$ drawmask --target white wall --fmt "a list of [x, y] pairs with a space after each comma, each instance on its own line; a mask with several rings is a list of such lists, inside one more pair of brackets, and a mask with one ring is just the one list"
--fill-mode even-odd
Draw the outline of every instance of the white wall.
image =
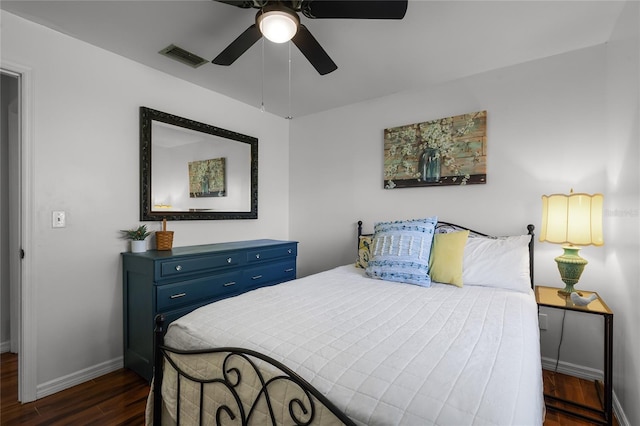
[[628, 1], [607, 46], [606, 71], [606, 138], [603, 144], [607, 149], [607, 186], [604, 194], [609, 196], [605, 221], [608, 234], [604, 252], [606, 257], [601, 286], [601, 292], [614, 312], [614, 389], [628, 419], [627, 424], [634, 425], [640, 424], [640, 333], [639, 329], [640, 321], [640, 254], [638, 248], [640, 244], [640, 84], [640, 3]]
[[[604, 102], [605, 46], [593, 48], [482, 74], [445, 84], [379, 99], [293, 120], [291, 130], [291, 236], [300, 240], [303, 252], [299, 262], [300, 273], [307, 274], [352, 260], [355, 244], [344, 244], [354, 239], [356, 221], [361, 218], [370, 232], [374, 221], [437, 215], [444, 219], [494, 233], [526, 233], [526, 225], [532, 223], [539, 226], [542, 194], [567, 191], [571, 188], [587, 192], [605, 191], [606, 177], [602, 155]], [[383, 128], [487, 109], [487, 184], [450, 187], [383, 189]], [[560, 247], [541, 243], [538, 253], [553, 255]], [[586, 248], [583, 255], [590, 256], [599, 249]]]
[[[526, 224], [540, 226], [541, 194], [575, 191], [605, 193], [605, 247], [585, 247], [581, 254], [590, 261], [577, 287], [599, 291], [616, 314], [614, 349], [615, 364], [614, 390], [630, 424], [640, 424], [638, 334], [638, 266], [640, 233], [638, 229], [639, 196], [637, 3], [633, 2], [615, 42], [477, 75], [449, 83], [379, 99], [292, 120], [291, 132], [291, 238], [300, 241], [299, 274], [304, 275], [354, 261], [356, 252], [355, 225], [358, 218], [365, 221], [365, 231], [371, 231], [374, 221], [434, 216], [493, 234], [526, 233]], [[480, 110], [487, 110], [488, 157], [487, 184], [461, 187], [383, 189], [383, 129]], [[562, 366], [575, 366], [583, 372], [602, 372], [602, 319], [592, 315], [568, 315], [561, 356]], [[553, 258], [562, 252], [558, 245], [537, 242], [535, 266], [536, 284], [563, 287]], [[547, 361], [556, 359], [561, 317], [554, 311], [549, 313], [549, 329], [542, 332], [542, 355]]]
[[[2, 11], [2, 60], [32, 68], [33, 84], [33, 129], [34, 244], [26, 254], [32, 258], [37, 336], [37, 381], [39, 388], [73, 373], [122, 358], [122, 293], [120, 252], [127, 250], [127, 242], [119, 238], [119, 230], [139, 224], [139, 106], [146, 106], [259, 138], [259, 220], [170, 222], [168, 228], [175, 231], [174, 246], [262, 238], [286, 239], [288, 235], [288, 139], [288, 121], [177, 79]], [[55, 210], [67, 211], [67, 228], [52, 229], [50, 213]], [[160, 229], [160, 223], [150, 223], [152, 229]]]

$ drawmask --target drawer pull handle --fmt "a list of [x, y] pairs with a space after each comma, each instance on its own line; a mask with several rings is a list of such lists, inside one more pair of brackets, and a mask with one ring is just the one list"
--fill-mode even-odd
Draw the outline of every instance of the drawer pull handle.
[[262, 275], [256, 275], [258, 276], [253, 276], [252, 279], [255, 280], [262, 278]]
[[288, 249], [288, 254], [292, 254], [292, 249]]
[[175, 294], [170, 296], [171, 299], [175, 299], [180, 298], [186, 296], [186, 293], [178, 293], [180, 294]]
[[256, 259], [260, 259], [260, 254], [256, 254]]
[[285, 272], [291, 272], [295, 269], [292, 268], [288, 268], [290, 269], [286, 269]]
[[227, 263], [230, 263], [228, 264], [232, 263], [232, 258], [230, 257], [228, 258], [227, 259]]
[[236, 284], [236, 282], [226, 282], [228, 283], [224, 283], [223, 286], [226, 287], [231, 286]]
[[176, 271], [180, 271], [182, 270], [182, 266], [181, 265], [177, 265], [175, 268]]

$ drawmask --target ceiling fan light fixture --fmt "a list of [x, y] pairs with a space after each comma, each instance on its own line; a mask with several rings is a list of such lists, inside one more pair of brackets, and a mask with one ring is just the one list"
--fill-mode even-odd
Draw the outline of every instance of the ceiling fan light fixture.
[[296, 13], [280, 9], [274, 9], [268, 10], [266, 9], [258, 13], [257, 18], [257, 24], [262, 34], [269, 40], [275, 43], [283, 43], [292, 39], [295, 35], [298, 29], [299, 19]]

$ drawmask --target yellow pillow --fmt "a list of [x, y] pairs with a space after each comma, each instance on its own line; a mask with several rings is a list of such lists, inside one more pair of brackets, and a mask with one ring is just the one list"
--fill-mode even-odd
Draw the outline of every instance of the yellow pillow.
[[355, 264], [356, 267], [366, 269], [370, 258], [370, 247], [372, 243], [373, 237], [372, 235], [359, 235], [358, 253], [358, 257]]
[[459, 287], [463, 287], [462, 275], [463, 257], [465, 247], [469, 233], [469, 230], [456, 232], [435, 234], [430, 260], [430, 275], [432, 280], [442, 283], [451, 284]]

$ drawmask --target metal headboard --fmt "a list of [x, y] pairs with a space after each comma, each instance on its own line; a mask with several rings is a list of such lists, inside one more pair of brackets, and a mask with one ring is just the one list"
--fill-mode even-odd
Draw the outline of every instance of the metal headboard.
[[[447, 222], [438, 221], [435, 228], [437, 233], [444, 233], [467, 230], [470, 232], [470, 236], [476, 237], [499, 238], [483, 233], [479, 232], [463, 226]], [[529, 243], [529, 259], [531, 288], [534, 289], [534, 244], [535, 236], [534, 232], [535, 226], [532, 224], [527, 225], [528, 235], [531, 235], [531, 239]], [[362, 229], [363, 223], [360, 219], [357, 223], [358, 235], [357, 244], [357, 248], [359, 248], [359, 237], [361, 236], [374, 235], [372, 234], [363, 234]]]

